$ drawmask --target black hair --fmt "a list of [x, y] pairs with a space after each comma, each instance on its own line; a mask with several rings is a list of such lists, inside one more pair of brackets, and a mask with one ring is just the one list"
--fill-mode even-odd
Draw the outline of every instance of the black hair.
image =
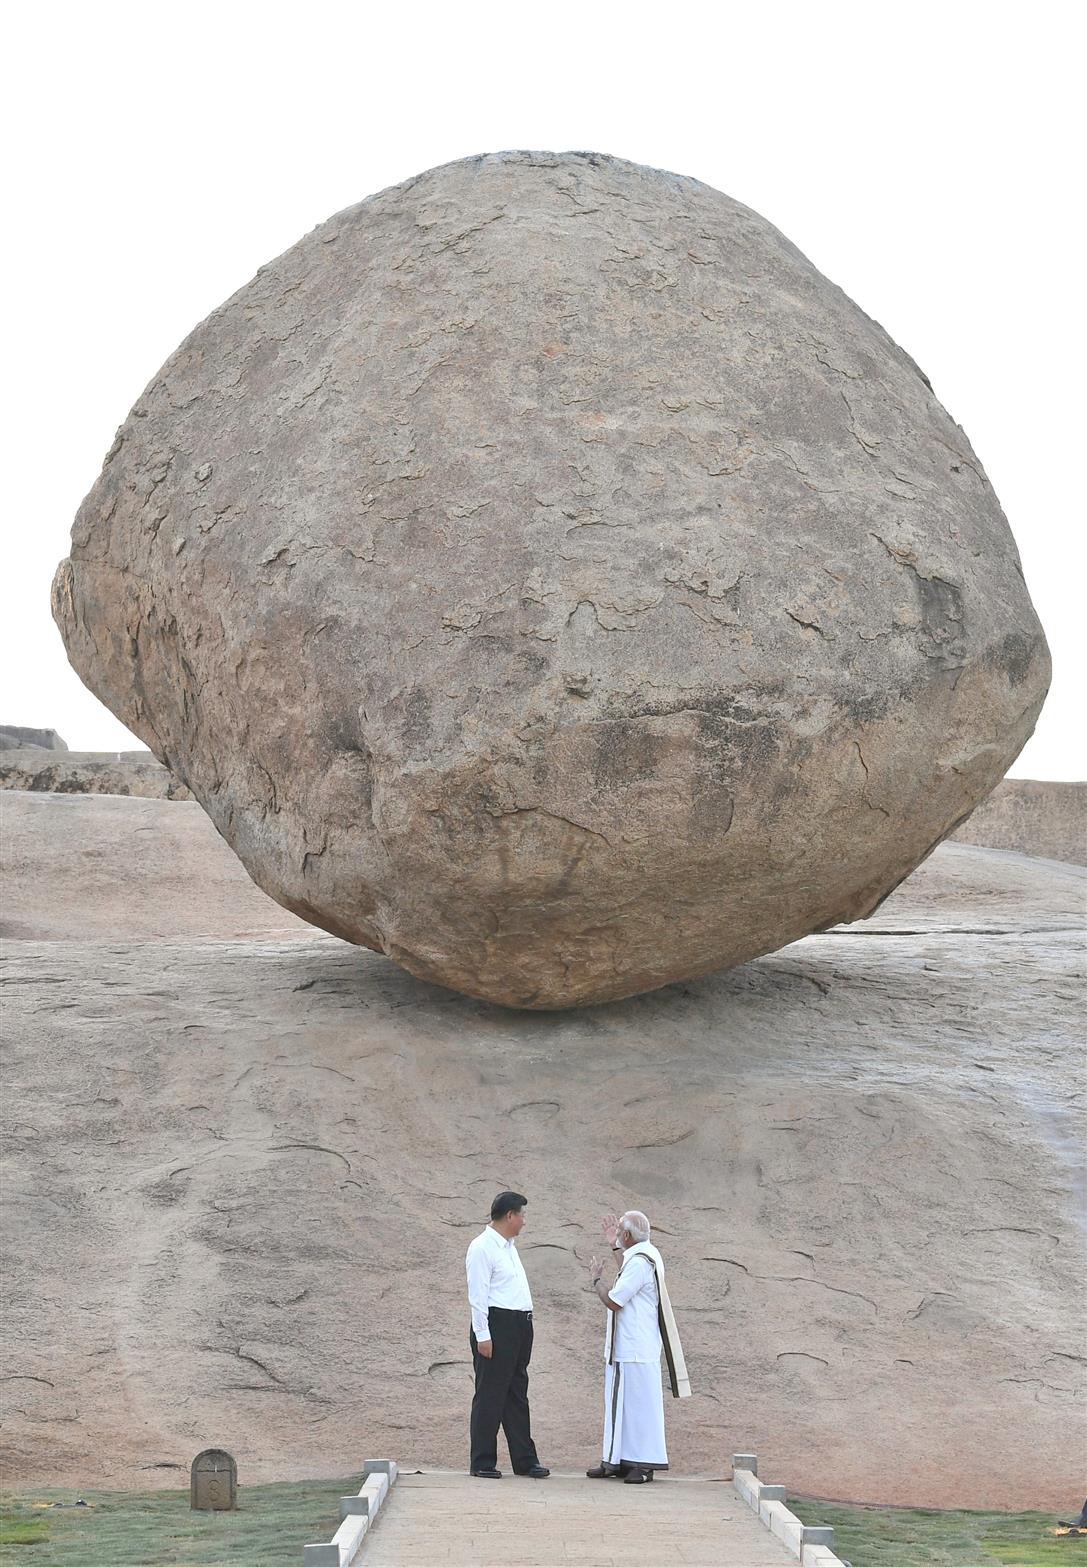
[[491, 1204], [490, 1215], [492, 1222], [500, 1221], [512, 1212], [519, 1212], [526, 1204], [528, 1199], [522, 1194], [509, 1190], [498, 1193]]

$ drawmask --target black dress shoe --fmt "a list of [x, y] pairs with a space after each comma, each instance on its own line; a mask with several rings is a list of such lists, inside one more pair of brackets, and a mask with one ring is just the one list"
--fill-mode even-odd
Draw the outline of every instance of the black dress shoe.
[[642, 1484], [651, 1482], [653, 1478], [652, 1470], [647, 1470], [636, 1466], [631, 1468], [624, 1478], [624, 1484]]
[[621, 1478], [624, 1471], [617, 1466], [603, 1463], [586, 1471], [587, 1478]]
[[496, 1468], [488, 1469], [475, 1469], [470, 1471], [471, 1477], [482, 1478], [502, 1478], [502, 1473]]
[[515, 1471], [519, 1476], [537, 1479], [547, 1478], [550, 1474], [550, 1469], [537, 1463], [530, 1469], [523, 1471]]

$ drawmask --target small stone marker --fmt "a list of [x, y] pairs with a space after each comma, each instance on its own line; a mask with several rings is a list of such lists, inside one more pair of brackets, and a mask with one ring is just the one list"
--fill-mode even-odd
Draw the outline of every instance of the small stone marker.
[[235, 1510], [237, 1505], [237, 1466], [232, 1456], [224, 1450], [206, 1449], [197, 1455], [191, 1466], [190, 1505], [191, 1510]]

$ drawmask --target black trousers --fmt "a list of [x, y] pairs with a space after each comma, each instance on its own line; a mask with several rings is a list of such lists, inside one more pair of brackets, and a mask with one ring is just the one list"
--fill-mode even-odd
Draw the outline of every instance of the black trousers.
[[470, 1469], [497, 1468], [497, 1435], [500, 1424], [505, 1435], [514, 1472], [525, 1472], [540, 1463], [531, 1435], [528, 1396], [528, 1368], [533, 1342], [532, 1313], [491, 1307], [488, 1314], [492, 1348], [490, 1359], [479, 1355], [474, 1331], [469, 1332], [475, 1372], [475, 1389], [470, 1418]]

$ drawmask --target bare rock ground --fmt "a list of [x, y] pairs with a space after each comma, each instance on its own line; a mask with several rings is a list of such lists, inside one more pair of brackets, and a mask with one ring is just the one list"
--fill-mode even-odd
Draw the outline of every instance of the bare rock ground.
[[312, 931], [258, 893], [195, 804], [7, 792], [2, 797], [6, 866], [6, 1440], [8, 1473], [23, 1482], [173, 1483], [198, 1448], [213, 1442], [234, 1450], [246, 1480], [335, 1473], [363, 1448], [434, 1466], [464, 1463], [470, 1378], [462, 1257], [495, 1189], [512, 1184], [531, 1196], [522, 1249], [538, 1308], [532, 1408], [541, 1454], [567, 1469], [596, 1458], [600, 1424], [602, 1312], [582, 1289], [600, 1212], [638, 1203], [657, 1223], [696, 1393], [666, 1410], [675, 1470], [719, 1474], [733, 1450], [758, 1450], [763, 1468], [799, 1491], [886, 1502], [1059, 1507], [1077, 1490], [1084, 1435], [1081, 1004], [1083, 870], [1070, 865], [947, 843], [867, 923], [813, 937], [733, 971], [573, 1014], [513, 1013], [413, 979], [390, 961]]
[[260, 893], [198, 805], [138, 798], [11, 791], [0, 795], [3, 831], [4, 899], [0, 934], [22, 941], [148, 941], [278, 934], [312, 935], [312, 929]]

